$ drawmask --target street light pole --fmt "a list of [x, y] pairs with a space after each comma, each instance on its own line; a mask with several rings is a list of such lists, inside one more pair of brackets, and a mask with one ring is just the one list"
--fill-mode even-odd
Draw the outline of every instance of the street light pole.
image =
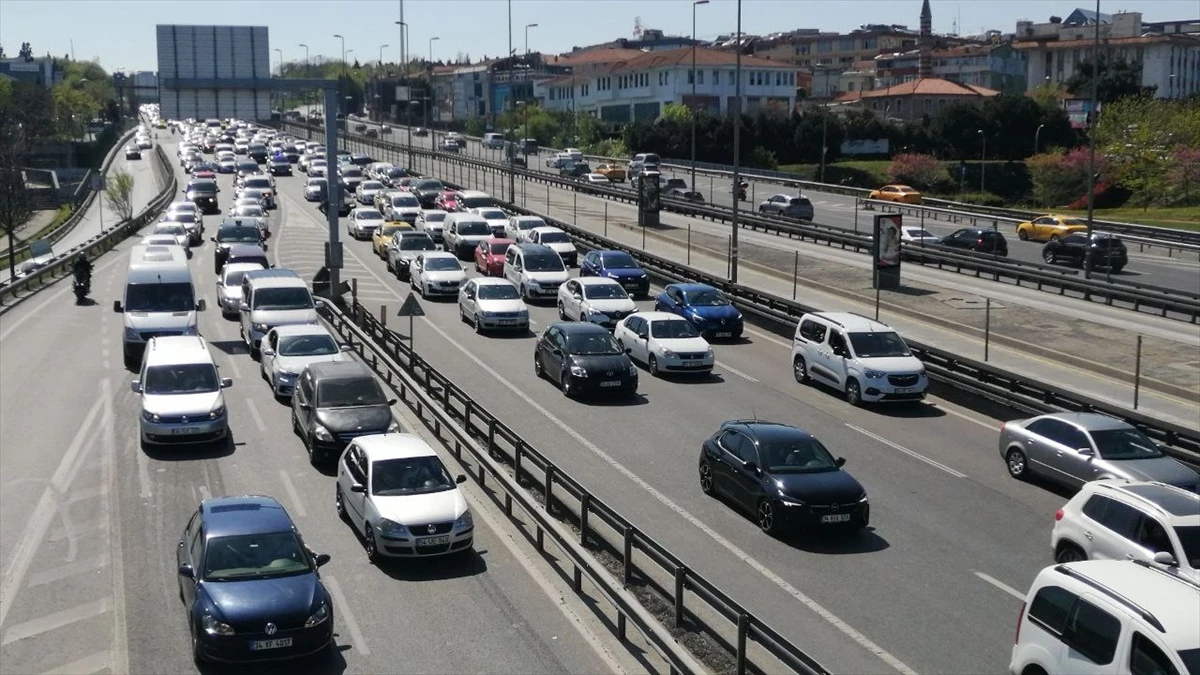
[[528, 36], [529, 28], [538, 27], [538, 23], [532, 23], [525, 26], [525, 53], [529, 55]]
[[[405, 118], [404, 122], [407, 132], [408, 165], [408, 169], [412, 171], [413, 161], [411, 117], [411, 108], [412, 94], [408, 84], [408, 64], [406, 51], [408, 25], [405, 21], [401, 20], [394, 23], [400, 27], [401, 51], [401, 65], [403, 70], [400, 76], [407, 93], [407, 98], [404, 102], [405, 110]], [[403, 17], [403, 0], [400, 1], [401, 15]]]
[[332, 37], [338, 38], [341, 43], [341, 54], [342, 72], [341, 77], [339, 80], [339, 105], [341, 105], [343, 91], [345, 86], [346, 68], [346, 52], [344, 44], [344, 38], [341, 34], [336, 34]]
[[[279, 78], [283, 79], [283, 53], [281, 48], [274, 48], [274, 50], [279, 56]], [[284, 94], [282, 92], [276, 93], [272, 92], [272, 96], [280, 103], [280, 108], [284, 107], [283, 102], [283, 98]], [[282, 109], [280, 112], [282, 120]]]
[[[311, 77], [310, 69], [309, 50], [309, 45], [302, 43], [297, 46], [303, 47], [305, 50], [305, 61], [304, 78], [308, 78]], [[307, 104], [308, 91], [306, 90], [303, 95], [302, 99], [304, 104]], [[309, 121], [310, 109], [305, 115], [305, 122]]]
[[[1100, 0], [1096, 0], [1096, 6], [1094, 23], [1093, 60], [1091, 83], [1090, 104], [1088, 115], [1088, 143], [1089, 147], [1087, 193], [1087, 235], [1090, 244], [1094, 223], [1095, 155], [1095, 132], [1098, 119], [1098, 83], [1100, 72]], [[1089, 245], [1085, 249], [1084, 273], [1087, 280], [1091, 278], [1093, 247]]]
[[1035, 132], [1035, 141], [1034, 152], [1035, 156], [1039, 151], [1040, 145], [1039, 137], [1040, 139], [1040, 134], [1045, 125], [1040, 123]]
[[981, 167], [980, 190], [981, 193], [985, 192], [985, 179], [986, 145], [986, 136], [982, 129], [978, 129], [977, 132], [981, 139]]
[[740, 227], [739, 218], [739, 200], [735, 190], [740, 184], [740, 140], [742, 85], [742, 76], [741, 62], [742, 46], [741, 42], [742, 30], [742, 0], [737, 0], [737, 17], [735, 47], [736, 51], [735, 72], [733, 161], [733, 170], [732, 229], [730, 237], [730, 283], [737, 283], [738, 269], [738, 236]]
[[440, 36], [429, 37], [429, 100], [427, 106], [427, 124], [431, 125], [432, 119], [432, 106], [435, 100], [434, 93], [433, 62], [433, 42], [441, 39]]
[[[821, 158], [819, 178], [819, 182], [824, 183], [827, 158], [827, 138], [828, 106], [827, 104], [822, 107], [822, 137]], [[825, 87], [824, 94], [829, 95], [828, 87], [829, 73], [828, 67], [820, 64], [818, 65], [825, 77]]]
[[[517, 146], [514, 138], [507, 147], [509, 154], [509, 203], [515, 203], [515, 159]], [[507, 0], [508, 44], [508, 56], [511, 60], [513, 52], [512, 41], [512, 0]], [[515, 113], [516, 109], [515, 100], [512, 96], [512, 88], [510, 83], [508, 91], [507, 101], [511, 103], [512, 116], [510, 116], [509, 135], [514, 137]]]
[[379, 68], [382, 69], [383, 62], [382, 57], [382, 53], [384, 49], [390, 47], [390, 44], [384, 44], [379, 46]]
[[709, 0], [694, 0], [692, 15], [692, 44], [691, 48], [692, 54], [691, 74], [692, 88], [691, 123], [691, 165], [690, 190], [696, 190], [696, 129], [697, 125], [696, 114], [697, 77], [696, 72], [696, 8], [701, 5], [709, 4]]

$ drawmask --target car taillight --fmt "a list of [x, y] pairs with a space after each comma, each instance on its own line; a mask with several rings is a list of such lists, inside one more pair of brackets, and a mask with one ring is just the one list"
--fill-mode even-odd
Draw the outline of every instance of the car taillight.
[[1055, 520], [1057, 521], [1061, 521], [1064, 516], [1064, 512], [1061, 508], [1056, 511], [1055, 516]]
[[985, 239], [981, 238], [977, 240], [977, 245], [982, 246], [984, 245], [984, 240]]
[[1025, 611], [1026, 604], [1024, 601], [1018, 614], [1018, 619], [1015, 634], [1014, 640], [1014, 644], [1019, 644], [1020, 633], [1024, 615]]
[[999, 429], [1001, 433], [1003, 433], [1006, 427], [1007, 423], [1008, 422], [1002, 422]]

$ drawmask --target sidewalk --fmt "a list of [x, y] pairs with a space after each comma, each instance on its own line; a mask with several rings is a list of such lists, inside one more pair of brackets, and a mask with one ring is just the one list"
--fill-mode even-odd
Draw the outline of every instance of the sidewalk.
[[[58, 213], [57, 209], [36, 210], [30, 219], [16, 229], [14, 246], [21, 246], [30, 243], [24, 238], [33, 235], [50, 224]], [[0, 234], [0, 255], [7, 255], [9, 241], [6, 235]]]

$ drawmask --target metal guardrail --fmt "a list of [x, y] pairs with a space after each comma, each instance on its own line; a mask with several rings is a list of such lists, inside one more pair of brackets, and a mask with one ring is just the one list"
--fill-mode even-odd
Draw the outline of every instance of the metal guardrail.
[[[515, 505], [535, 520], [535, 543], [541, 552], [547, 535], [568, 555], [574, 568], [573, 585], [578, 593], [582, 574], [586, 575], [618, 611], [617, 632], [623, 640], [628, 617], [677, 673], [706, 671], [680, 641], [688, 632], [707, 634], [732, 653], [735, 673], [778, 672], [778, 665], [758, 663], [758, 649], [795, 673], [818, 675], [830, 672], [697, 572], [558, 466], [431, 365], [354, 298], [346, 313], [328, 303], [322, 303], [321, 314], [343, 339], [349, 339], [365, 362], [374, 368], [461, 462], [464, 449], [477, 461], [476, 482], [503, 490], [502, 507], [511, 519]], [[675, 636], [627, 590], [638, 585], [649, 585], [671, 605]], [[619, 559], [621, 579], [617, 581], [587, 549], [602, 548]], [[578, 543], [562, 524], [563, 519], [578, 528]], [[699, 600], [706, 616], [699, 615], [694, 600]], [[727, 625], [708, 624], [719, 616]], [[541, 504], [525, 486], [537, 491]]]
[[6, 312], [16, 304], [64, 276], [70, 275], [74, 257], [81, 253], [92, 260], [105, 253], [152, 221], [173, 200], [177, 190], [177, 180], [172, 166], [161, 147], [156, 145], [155, 154], [169, 180], [166, 186], [139, 214], [130, 219], [121, 221], [108, 231], [101, 233], [57, 256], [55, 261], [32, 274], [0, 288], [0, 313]]

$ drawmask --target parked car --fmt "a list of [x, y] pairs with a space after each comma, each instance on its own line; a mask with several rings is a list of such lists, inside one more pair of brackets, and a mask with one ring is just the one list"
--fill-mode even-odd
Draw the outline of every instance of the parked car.
[[797, 195], [775, 194], [758, 205], [758, 213], [773, 215], [801, 220], [811, 221], [815, 215], [812, 203], [808, 198]]
[[1090, 237], [1084, 232], [1076, 232], [1048, 242], [1043, 246], [1043, 258], [1046, 263], [1053, 264], [1063, 261], [1081, 268], [1089, 264], [1093, 268], [1108, 268], [1114, 273], [1120, 273], [1128, 263], [1128, 254], [1125, 245], [1117, 236], [1106, 233], [1094, 232]]
[[655, 299], [655, 311], [662, 311], [676, 314], [690, 321], [706, 339], [740, 339], [744, 328], [743, 316], [725, 295], [715, 288], [706, 284], [692, 283], [669, 284]]
[[1088, 228], [1086, 220], [1073, 216], [1050, 214], [1035, 218], [1018, 224], [1015, 231], [1020, 240], [1051, 241], [1059, 239], [1073, 233], [1086, 232]]
[[1005, 258], [1008, 252], [1007, 241], [999, 231], [977, 228], [962, 228], [938, 241], [938, 245], [980, 253], [990, 254]]
[[888, 201], [907, 204], [920, 204], [922, 200], [922, 194], [913, 188], [906, 185], [897, 185], [896, 184], [883, 186], [870, 192], [867, 198], [877, 200]]
[[637, 395], [638, 371], [626, 352], [619, 347], [610, 332], [602, 326], [589, 323], [553, 323], [545, 330], [535, 346], [534, 359], [535, 374], [540, 378], [547, 378], [556, 383], [566, 397], [612, 393], [631, 397]]

